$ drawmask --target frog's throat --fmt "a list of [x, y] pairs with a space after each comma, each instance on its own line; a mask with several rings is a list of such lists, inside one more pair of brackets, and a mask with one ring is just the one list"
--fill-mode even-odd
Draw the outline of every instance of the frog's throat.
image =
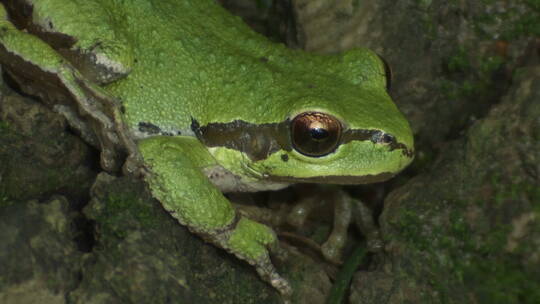
[[[288, 119], [278, 123], [253, 124], [242, 120], [236, 120], [226, 123], [210, 123], [202, 127], [195, 118], [192, 118], [191, 128], [197, 138], [208, 147], [224, 147], [242, 152], [246, 155], [253, 161], [259, 161], [267, 158], [272, 154], [282, 150], [290, 152], [293, 149], [290, 134], [290, 120]], [[343, 133], [340, 144], [345, 144], [352, 141], [371, 141], [377, 143], [374, 139], [382, 131], [371, 129], [348, 129]], [[407, 157], [411, 159], [414, 155], [413, 149], [408, 147], [404, 144], [394, 140], [387, 144], [389, 151], [400, 150]]]

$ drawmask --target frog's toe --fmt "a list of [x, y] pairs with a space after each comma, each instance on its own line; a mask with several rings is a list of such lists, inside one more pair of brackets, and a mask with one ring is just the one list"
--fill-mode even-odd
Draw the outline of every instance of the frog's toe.
[[287, 223], [292, 226], [298, 228], [304, 227], [308, 217], [311, 213], [316, 205], [312, 200], [304, 199], [303, 201], [295, 205], [292, 209], [287, 216]]
[[256, 269], [260, 277], [274, 287], [284, 296], [288, 296], [293, 292], [287, 280], [280, 276], [270, 259], [269, 250], [277, 245], [277, 239], [273, 230], [266, 226], [246, 218], [242, 217], [237, 224], [228, 241], [227, 248], [238, 257], [253, 265]]
[[270, 260], [268, 256], [266, 258], [259, 261], [255, 264], [256, 270], [259, 275], [263, 280], [267, 282], [280, 292], [281, 295], [285, 298], [289, 297], [292, 293], [292, 289], [289, 283], [285, 278], [281, 277]]
[[384, 246], [384, 242], [380, 234], [380, 229], [379, 231], [378, 229], [373, 231], [366, 236], [367, 242], [367, 247], [370, 252], [379, 252], [383, 250]]
[[347, 240], [347, 234], [341, 234], [333, 233], [321, 247], [321, 252], [326, 260], [330, 261], [336, 264], [340, 264], [342, 255], [343, 249]]

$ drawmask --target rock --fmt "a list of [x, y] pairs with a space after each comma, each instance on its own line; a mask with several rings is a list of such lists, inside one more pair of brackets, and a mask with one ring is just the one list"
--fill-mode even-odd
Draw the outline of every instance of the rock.
[[221, 250], [205, 243], [172, 218], [148, 192], [143, 182], [132, 178], [116, 178], [101, 172], [92, 188], [92, 200], [83, 212], [95, 223], [96, 244], [83, 266], [82, 281], [78, 288], [68, 296], [71, 303], [165, 303], [169, 302], [178, 303], [280, 303], [280, 297], [274, 290], [259, 279], [253, 268]]
[[[463, 137], [447, 145], [429, 171], [414, 178], [405, 186], [395, 191], [386, 199], [384, 211], [380, 219], [382, 231], [387, 243], [385, 263], [374, 273], [358, 272], [351, 298], [351, 303], [375, 303], [372, 296], [381, 293], [380, 288], [386, 292], [387, 303], [403, 303], [407, 301], [417, 303], [540, 303], [540, 297], [540, 207], [540, 111], [540, 65], [533, 68], [519, 70], [519, 75], [509, 93], [484, 119], [477, 121]], [[379, 286], [376, 280], [384, 283]]]
[[88, 196], [88, 190], [96, 174], [95, 167], [95, 160], [92, 155], [92, 150], [80, 139], [69, 133], [64, 119], [44, 106], [33, 100], [21, 96], [5, 88], [0, 93], [0, 193], [16, 200], [38, 199], [47, 199], [53, 194], [61, 194], [73, 199], [81, 200]]
[[0, 202], [0, 303], [7, 304], [25, 304], [36, 303], [59, 304], [65, 303], [65, 295], [76, 287], [79, 281], [81, 273], [79, 262], [82, 256], [75, 241], [78, 233], [74, 228], [75, 214], [69, 210], [69, 203], [64, 197], [56, 196], [45, 202], [41, 203], [35, 200], [17, 202], [9, 198]]

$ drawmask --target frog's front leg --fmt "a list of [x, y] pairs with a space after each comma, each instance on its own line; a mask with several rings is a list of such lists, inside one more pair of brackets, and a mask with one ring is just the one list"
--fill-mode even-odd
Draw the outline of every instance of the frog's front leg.
[[204, 146], [194, 137], [172, 137], [160, 136], [141, 140], [138, 145], [147, 169], [145, 178], [150, 187], [152, 193], [162, 204], [167, 211], [181, 223], [206, 240], [230, 252], [254, 266], [262, 279], [269, 283], [285, 296], [290, 295], [291, 289], [288, 282], [278, 274], [270, 260], [269, 253], [269, 247], [276, 244], [277, 240], [274, 232], [268, 227], [237, 214], [231, 204], [203, 173], [203, 169], [218, 165]]

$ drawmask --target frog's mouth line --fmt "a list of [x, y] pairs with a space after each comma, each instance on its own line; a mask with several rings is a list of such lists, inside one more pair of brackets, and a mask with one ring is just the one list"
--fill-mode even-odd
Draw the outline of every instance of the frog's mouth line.
[[269, 176], [268, 179], [274, 182], [295, 183], [322, 183], [326, 184], [349, 185], [368, 184], [382, 182], [394, 177], [398, 173], [385, 172], [373, 175], [370, 174], [362, 176], [353, 176], [345, 175], [341, 176], [335, 175], [315, 177], [301, 178], [289, 176]]
[[[208, 147], [224, 147], [236, 150], [244, 153], [253, 161], [259, 161], [267, 158], [272, 154], [281, 150], [292, 151], [293, 147], [291, 141], [290, 120], [287, 119], [279, 123], [253, 124], [242, 120], [237, 120], [227, 123], [211, 123], [201, 127], [196, 118], [192, 118], [191, 128], [198, 139]], [[364, 129], [348, 129], [343, 134], [340, 144], [344, 144], [354, 140], [361, 141], [371, 141], [375, 143], [374, 139], [382, 132], [378, 130]], [[406, 157], [411, 158], [415, 155], [412, 148], [408, 148], [405, 144], [395, 141], [388, 143], [384, 143], [389, 147], [389, 151], [396, 150], [401, 150]]]

